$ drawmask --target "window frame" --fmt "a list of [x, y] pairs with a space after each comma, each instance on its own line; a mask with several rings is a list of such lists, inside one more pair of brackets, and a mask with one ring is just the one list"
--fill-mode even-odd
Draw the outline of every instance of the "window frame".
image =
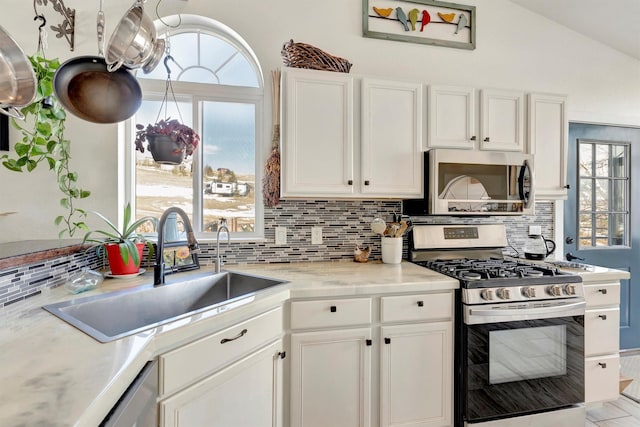
[[[170, 36], [178, 33], [193, 32], [219, 37], [236, 48], [247, 60], [255, 71], [259, 86], [255, 87], [224, 85], [215, 83], [182, 82], [171, 79], [177, 102], [189, 102], [192, 106], [193, 128], [202, 136], [202, 106], [204, 102], [235, 102], [253, 104], [255, 108], [255, 163], [254, 168], [255, 182], [254, 193], [255, 209], [255, 223], [253, 232], [231, 232], [231, 239], [235, 241], [264, 241], [264, 207], [262, 193], [263, 162], [265, 138], [264, 119], [264, 79], [259, 62], [248, 44], [234, 31], [222, 24], [209, 18], [192, 15], [182, 15], [162, 18], [167, 24], [176, 25], [181, 19], [180, 31], [170, 30]], [[136, 182], [136, 151], [133, 143], [135, 132], [135, 115], [124, 122], [120, 140], [124, 141], [120, 158], [124, 158], [123, 167], [119, 167], [119, 175], [125, 177], [119, 185], [119, 199], [124, 204], [131, 203], [134, 213], [136, 208], [135, 186]], [[217, 233], [200, 231], [203, 225], [203, 198], [204, 200], [202, 151], [204, 145], [201, 141], [193, 155], [193, 227], [199, 241], [215, 241]], [[142, 90], [143, 100], [162, 100], [165, 92], [165, 80], [139, 78], [139, 82]], [[168, 28], [162, 23], [155, 22], [159, 32]]]
[[[631, 193], [630, 184], [630, 169], [631, 147], [630, 143], [623, 141], [607, 141], [592, 139], [581, 138], [576, 141], [578, 145], [577, 154], [577, 170], [578, 188], [576, 204], [577, 249], [587, 251], [592, 249], [631, 248], [630, 213], [630, 199]], [[597, 211], [596, 206], [597, 202], [596, 185], [597, 180], [606, 180], [609, 197], [613, 192], [613, 184], [617, 181], [625, 182], [625, 194], [624, 201], [625, 205], [623, 210], [613, 210], [612, 205], [613, 201], [611, 197], [608, 198], [606, 211]], [[625, 152], [625, 177], [615, 177], [612, 173], [613, 164], [612, 150], [613, 146], [623, 147]], [[612, 222], [610, 221], [611, 215], [624, 215], [624, 244], [612, 246], [611, 241], [614, 235]], [[596, 169], [595, 154], [596, 146], [608, 146], [608, 160], [607, 175], [596, 175]], [[591, 246], [586, 246], [582, 244], [580, 220], [581, 215], [591, 215]], [[596, 221], [597, 215], [607, 215], [607, 246], [602, 246], [597, 244], [598, 239]], [[589, 211], [581, 209], [581, 184], [583, 180], [591, 180], [591, 205]], [[591, 168], [590, 175], [582, 175], [581, 170], [581, 145], [590, 146]]]

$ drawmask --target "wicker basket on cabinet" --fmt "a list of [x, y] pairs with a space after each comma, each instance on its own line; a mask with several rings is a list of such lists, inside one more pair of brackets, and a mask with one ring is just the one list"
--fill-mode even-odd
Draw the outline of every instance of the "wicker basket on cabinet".
[[284, 64], [289, 67], [339, 72], [348, 73], [352, 65], [348, 60], [331, 55], [316, 47], [305, 43], [295, 43], [292, 39], [284, 44], [281, 53]]

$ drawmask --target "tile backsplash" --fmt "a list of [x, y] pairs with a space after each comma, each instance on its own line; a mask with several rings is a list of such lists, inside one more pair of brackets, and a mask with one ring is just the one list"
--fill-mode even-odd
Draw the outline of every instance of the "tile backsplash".
[[[369, 259], [380, 259], [380, 237], [372, 232], [369, 225], [374, 217], [380, 217], [387, 221], [391, 220], [393, 214], [401, 211], [402, 205], [400, 201], [322, 200], [285, 200], [274, 208], [265, 208], [265, 241], [224, 244], [223, 260], [228, 264], [267, 263], [281, 263], [313, 261], [352, 260], [356, 244], [373, 249]], [[10, 305], [40, 293], [43, 287], [54, 287], [63, 284], [67, 278], [84, 267], [99, 268], [101, 262], [93, 252], [74, 254], [35, 263], [0, 270], [0, 306]], [[526, 216], [464, 217], [436, 216], [410, 218], [416, 223], [505, 223], [507, 230], [509, 243], [521, 252], [527, 237], [527, 227], [532, 224], [540, 225], [544, 236], [553, 239], [553, 202], [537, 202], [534, 215]], [[215, 260], [215, 243], [202, 242], [199, 257], [201, 265], [212, 265]], [[275, 245], [275, 226], [287, 227], [287, 245]], [[311, 245], [311, 226], [322, 226], [323, 244]], [[505, 254], [514, 255], [514, 250], [507, 249]], [[145, 260], [144, 267], [150, 267], [151, 263]]]

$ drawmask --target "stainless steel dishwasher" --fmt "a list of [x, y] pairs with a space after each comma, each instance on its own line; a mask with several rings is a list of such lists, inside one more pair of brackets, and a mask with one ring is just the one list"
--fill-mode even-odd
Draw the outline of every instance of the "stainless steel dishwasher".
[[158, 375], [158, 368], [157, 359], [147, 363], [107, 416], [100, 425], [100, 427], [154, 427], [158, 426], [157, 415]]

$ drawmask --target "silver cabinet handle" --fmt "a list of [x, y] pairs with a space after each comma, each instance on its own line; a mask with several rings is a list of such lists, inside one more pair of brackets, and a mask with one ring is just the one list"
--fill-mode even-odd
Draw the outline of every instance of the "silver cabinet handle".
[[224, 344], [228, 342], [236, 340], [244, 336], [248, 331], [247, 329], [243, 329], [238, 335], [232, 338], [225, 338], [220, 341], [221, 344]]

